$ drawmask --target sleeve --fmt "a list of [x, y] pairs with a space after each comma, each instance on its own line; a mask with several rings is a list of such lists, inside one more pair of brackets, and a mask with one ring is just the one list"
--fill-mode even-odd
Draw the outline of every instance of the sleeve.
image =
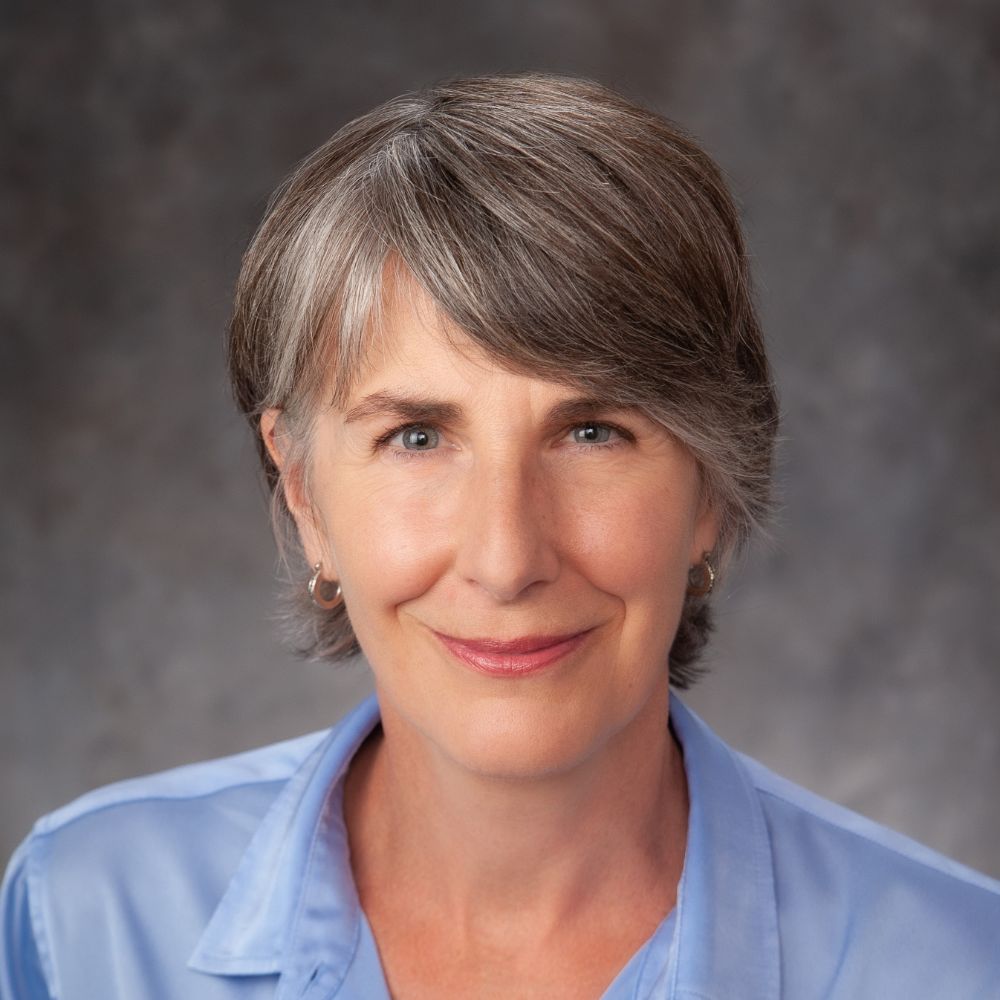
[[30, 838], [14, 853], [0, 889], [0, 1000], [52, 1000], [42, 963], [43, 946], [39, 940], [40, 929], [33, 918], [29, 874]]

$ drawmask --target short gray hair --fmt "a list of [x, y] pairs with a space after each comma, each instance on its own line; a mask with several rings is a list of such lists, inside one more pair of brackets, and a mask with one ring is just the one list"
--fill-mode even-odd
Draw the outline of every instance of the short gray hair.
[[[599, 394], [617, 405], [639, 406], [693, 453], [720, 526], [716, 557], [724, 564], [769, 514], [772, 456], [778, 405], [754, 305], [739, 217], [719, 168], [679, 126], [591, 81], [535, 73], [459, 79], [391, 100], [349, 123], [302, 163], [278, 189], [244, 258], [230, 330], [229, 365], [237, 402], [254, 428], [280, 534], [291, 526], [280, 477], [305, 468], [311, 423], [333, 378], [333, 402], [343, 404], [366, 356], [386, 265], [397, 259], [456, 325], [502, 366]], [[324, 612], [310, 604], [300, 581], [292, 617], [298, 622], [300, 652], [335, 661], [360, 652], [345, 607]], [[668, 658], [671, 683], [686, 688], [699, 673], [696, 662], [712, 626], [706, 599], [689, 596]], [[279, 473], [259, 436], [260, 416], [277, 407], [299, 455]]]

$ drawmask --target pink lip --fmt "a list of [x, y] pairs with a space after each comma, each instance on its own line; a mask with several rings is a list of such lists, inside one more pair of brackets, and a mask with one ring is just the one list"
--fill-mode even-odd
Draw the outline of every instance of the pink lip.
[[455, 656], [467, 665], [480, 672], [497, 677], [521, 677], [538, 671], [554, 663], [579, 646], [591, 630], [559, 636], [527, 636], [511, 641], [504, 641], [488, 639], [459, 639], [435, 632], [442, 644]]

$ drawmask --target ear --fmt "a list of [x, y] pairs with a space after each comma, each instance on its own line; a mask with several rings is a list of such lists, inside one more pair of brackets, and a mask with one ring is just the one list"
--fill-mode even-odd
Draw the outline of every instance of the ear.
[[259, 427], [260, 433], [270, 458], [281, 474], [277, 488], [282, 490], [286, 504], [295, 522], [305, 557], [310, 567], [320, 563], [327, 569], [332, 564], [323, 541], [325, 535], [320, 529], [305, 487], [305, 470], [300, 466], [290, 465], [290, 443], [287, 435], [283, 430], [283, 411], [278, 408], [270, 408], [261, 415]]

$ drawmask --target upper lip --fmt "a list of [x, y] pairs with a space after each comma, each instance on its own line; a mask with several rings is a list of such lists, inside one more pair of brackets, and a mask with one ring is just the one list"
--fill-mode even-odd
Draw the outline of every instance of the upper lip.
[[437, 633], [442, 639], [462, 645], [480, 653], [523, 654], [550, 647], [580, 635], [587, 629], [555, 635], [530, 635], [510, 640], [502, 640], [490, 638], [480, 638], [476, 639], [455, 637], [442, 633]]

